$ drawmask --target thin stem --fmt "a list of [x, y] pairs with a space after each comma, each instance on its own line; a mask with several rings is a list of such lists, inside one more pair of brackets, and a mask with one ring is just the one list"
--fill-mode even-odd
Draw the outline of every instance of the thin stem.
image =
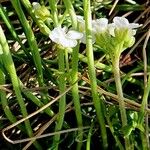
[[49, 3], [50, 7], [53, 20], [55, 26], [58, 26], [59, 22], [58, 24], [58, 18], [57, 5], [56, 0], [49, 0]]
[[70, 66], [69, 68], [69, 62], [68, 51], [69, 50], [65, 49], [65, 58], [66, 70], [69, 75], [69, 70]]
[[[72, 82], [70, 83], [74, 84], [73, 89], [72, 87], [72, 92], [73, 100], [75, 108], [75, 112], [77, 121], [78, 127], [82, 127], [83, 126], [82, 115], [80, 103], [79, 91], [78, 87], [78, 83], [74, 83], [78, 80], [78, 56], [79, 48], [77, 47], [78, 48], [74, 48], [72, 55], [72, 67], [71, 76], [71, 80]], [[83, 137], [83, 132], [81, 129], [79, 132], [80, 137], [79, 135], [79, 140], [80, 142], [78, 142], [77, 149], [80, 150], [82, 146], [82, 142], [80, 141], [82, 141]]]
[[145, 111], [146, 106], [149, 94], [150, 90], [150, 75], [148, 78], [147, 86], [145, 87], [142, 101], [141, 109], [139, 117], [139, 124], [142, 124], [144, 121], [144, 117], [146, 112]]
[[[113, 69], [109, 66], [105, 64], [98, 62], [97, 62], [93, 65], [97, 68], [103, 70], [107, 72], [111, 72], [112, 70]], [[81, 61], [85, 63], [89, 62], [88, 61], [87, 57], [82, 54], [78, 53], [78, 55], [77, 55], [80, 61]], [[67, 52], [72, 53], [73, 57], [74, 56], [72, 51], [71, 50]], [[69, 50], [69, 49], [68, 48], [68, 50]]]
[[119, 104], [121, 115], [122, 125], [125, 126], [127, 125], [127, 119], [125, 105], [123, 98], [123, 94], [121, 82], [120, 77], [119, 61], [119, 60], [120, 59], [114, 59], [112, 62], [114, 76], [116, 85], [117, 93], [119, 101], [120, 99]]
[[[21, 94], [20, 86], [16, 72], [14, 64], [12, 59], [11, 54], [9, 50], [9, 47], [4, 34], [2, 29], [0, 25], [0, 43], [2, 47], [3, 51], [2, 59], [3, 63], [4, 64], [6, 69], [10, 75], [13, 86], [13, 87], [15, 91], [16, 96], [21, 109], [21, 111], [23, 115], [23, 117], [26, 117], [28, 115], [24, 101]], [[29, 136], [32, 137], [33, 135], [32, 129], [29, 121], [30, 120], [26, 120], [25, 123], [26, 129], [27, 131]], [[33, 144], [35, 145], [37, 149], [41, 149], [40, 145], [36, 142]]]
[[[65, 68], [64, 54], [64, 50], [60, 48], [58, 48], [58, 59], [59, 71], [61, 74], [58, 79], [59, 85], [59, 94], [62, 94], [65, 90], [66, 86], [65, 75], [64, 76]], [[66, 105], [66, 95], [64, 95], [60, 98], [59, 105], [59, 114], [57, 119], [57, 123], [55, 129], [55, 131], [58, 131], [62, 129], [63, 122], [64, 120]], [[54, 141], [53, 145], [55, 148], [55, 150], [59, 149], [58, 148], [60, 138], [60, 134], [56, 134], [54, 137]]]
[[90, 150], [90, 146], [91, 142], [92, 132], [94, 125], [93, 121], [89, 130], [86, 144], [86, 150]]
[[[44, 106], [44, 103], [40, 102], [42, 101], [36, 97], [33, 93], [26, 89], [21, 88], [22, 91], [25, 96], [40, 108]], [[54, 112], [49, 108], [48, 108], [44, 110], [45, 113], [52, 117], [53, 115], [54, 117]]]
[[[119, 55], [118, 57], [112, 58], [112, 64], [114, 76], [115, 80], [117, 93], [118, 97], [119, 105], [121, 115], [122, 127], [125, 127], [127, 124], [127, 119], [125, 105], [123, 94], [121, 80], [120, 76], [119, 61]], [[130, 150], [130, 144], [129, 137], [126, 137], [125, 140], [125, 146], [127, 150]]]
[[[146, 89], [148, 85], [146, 84], [148, 84], [147, 81], [147, 59], [146, 50], [146, 46], [147, 46], [150, 35], [150, 28], [147, 33], [147, 35], [144, 42], [143, 49], [143, 56], [144, 70], [144, 89]], [[143, 148], [148, 148], [146, 149], [150, 148], [149, 135], [149, 127], [148, 123], [149, 117], [148, 119], [148, 114], [146, 114], [145, 117], [145, 128], [146, 126], [145, 131], [145, 138], [144, 136], [140, 138], [144, 139], [142, 141]], [[145, 104], [142, 105], [146, 105], [142, 108], [141, 108], [142, 110], [145, 106], [145, 108], [148, 108], [148, 96], [147, 99], [144, 99], [145, 103], [144, 101]], [[141, 134], [143, 134], [142, 132]], [[142, 102], [143, 104], [143, 101]], [[145, 147], [146, 146], [148, 147]]]
[[63, 0], [67, 10], [69, 12], [71, 19], [73, 28], [76, 29], [77, 29], [77, 19], [76, 14], [74, 10], [73, 6], [70, 0]]
[[[0, 90], [0, 97], [2, 106], [5, 114], [10, 121], [10, 122], [14, 123], [18, 121], [17, 120], [16, 118], [11, 111], [6, 97], [6, 92], [2, 90]], [[5, 83], [5, 76], [1, 68], [0, 71], [0, 85], [4, 85]], [[22, 125], [18, 125], [18, 127], [21, 131], [25, 131], [25, 129]], [[1, 60], [1, 56], [0, 58]]]
[[[74, 85], [72, 89], [72, 92], [73, 100], [75, 108], [75, 112], [78, 126], [79, 128], [83, 126], [82, 115], [80, 103], [79, 91], [78, 86], [78, 82], [76, 82], [78, 79], [78, 65], [79, 57], [78, 59], [79, 50], [79, 46], [78, 46], [73, 49], [72, 58], [72, 63], [71, 80], [71, 84], [75, 84]], [[64, 3], [70, 15], [72, 23], [73, 28], [76, 30], [77, 30], [77, 20], [76, 15], [74, 9], [70, 0], [64, 0]], [[83, 130], [79, 130], [78, 134], [78, 138], [79, 142], [77, 144], [77, 150], [80, 150], [82, 147], [83, 134]]]
[[[64, 59], [65, 53], [63, 48], [62, 50], [62, 48], [58, 46], [57, 49], [58, 59], [58, 63], [60, 75], [58, 79], [59, 94], [61, 95], [65, 90], [66, 89], [65, 72], [65, 57]], [[60, 98], [59, 105], [59, 114], [57, 119], [57, 123], [55, 127], [55, 131], [57, 131], [61, 130], [63, 125], [65, 113], [66, 105], [66, 95], [64, 95]], [[60, 25], [58, 23], [57, 8], [57, 5], [56, 0], [49, 0], [49, 4], [52, 12], [52, 16], [54, 20], [54, 25], [56, 26]], [[53, 146], [51, 147], [55, 147], [55, 150], [58, 150], [58, 148], [60, 140], [60, 134], [56, 134], [53, 139]]]
[[92, 95], [93, 100], [96, 111], [97, 116], [101, 130], [102, 137], [103, 141], [103, 145], [104, 149], [107, 149], [108, 145], [107, 140], [107, 136], [105, 123], [104, 116], [102, 109], [101, 103], [102, 103], [99, 99], [97, 88], [96, 76], [94, 64], [93, 48], [92, 43], [92, 28], [91, 19], [91, 15], [90, 0], [84, 0], [84, 11], [86, 34], [86, 51], [88, 62], [88, 70], [91, 83], [91, 87]]

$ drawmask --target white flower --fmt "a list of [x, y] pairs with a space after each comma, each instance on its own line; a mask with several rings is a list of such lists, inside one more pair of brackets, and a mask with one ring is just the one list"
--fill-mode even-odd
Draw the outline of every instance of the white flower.
[[40, 9], [41, 7], [41, 5], [37, 2], [33, 2], [32, 5], [34, 10]]
[[99, 18], [101, 19], [92, 20], [92, 24], [93, 32], [96, 33], [100, 33], [106, 31], [108, 26], [108, 19], [104, 18]]
[[[107, 29], [108, 23], [108, 19], [104, 18], [99, 18], [101, 19], [92, 20], [92, 41], [94, 45], [95, 41], [95, 34], [103, 32]], [[77, 16], [77, 20], [79, 25], [79, 29], [83, 34], [83, 36], [81, 40], [82, 43], [86, 44], [86, 40], [85, 25], [85, 19], [84, 21], [83, 16]]]
[[79, 32], [73, 30], [67, 31], [67, 29], [65, 28], [61, 28], [60, 26], [55, 28], [52, 30], [52, 31], [49, 36], [52, 41], [63, 46], [64, 47], [75, 47], [77, 44], [77, 40], [82, 38], [83, 36], [83, 34]]
[[137, 23], [129, 23], [129, 21], [124, 17], [114, 17], [113, 22], [112, 24], [109, 24], [108, 29], [111, 35], [114, 36], [115, 36], [114, 30], [117, 29], [121, 30], [123, 29], [127, 29], [131, 32], [130, 33], [132, 36], [136, 34], [136, 30], [135, 29], [141, 26], [142, 25], [140, 25]]
[[[92, 30], [94, 33], [101, 32], [105, 31], [107, 29], [108, 23], [108, 19], [104, 18], [99, 18], [101, 19], [92, 20]], [[77, 16], [77, 20], [79, 24], [79, 30], [83, 32], [85, 32], [85, 19], [84, 21], [83, 16]]]
[[140, 25], [136, 23], [129, 23], [129, 21], [124, 17], [114, 17], [113, 21], [116, 27], [119, 28], [127, 28], [132, 29], [140, 27], [142, 25]]

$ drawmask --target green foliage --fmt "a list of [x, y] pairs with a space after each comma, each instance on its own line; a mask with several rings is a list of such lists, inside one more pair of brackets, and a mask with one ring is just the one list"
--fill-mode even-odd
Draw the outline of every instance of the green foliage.
[[[149, 38], [148, 25], [148, 15], [149, 11], [147, 1], [138, 2], [136, 1], [119, 1], [110, 15], [108, 15], [114, 3], [112, 0], [86, 0], [82, 1], [78, 0], [65, 0], [61, 1], [51, 0], [40, 0], [38, 7], [33, 7], [32, 1], [26, 0], [11, 0], [13, 1], [2, 0], [0, 6], [0, 119], [0, 131], [17, 144], [14, 144], [3, 136], [0, 137], [0, 149], [20, 150], [25, 149], [63, 149], [91, 150], [104, 149], [118, 149], [122, 150], [129, 149], [149, 150], [149, 128], [147, 120], [150, 110], [148, 105], [150, 85], [150, 77], [146, 80], [142, 76], [149, 77], [149, 50], [150, 44], [148, 40], [146, 44], [145, 37]], [[144, 26], [137, 30], [137, 35], [131, 32], [130, 28], [115, 29], [113, 33], [108, 29], [100, 33], [97, 31], [102, 30], [102, 26], [97, 29], [95, 33], [93, 31], [92, 21], [101, 18], [108, 18], [110, 24], [115, 16], [120, 16], [125, 15], [132, 22], [137, 22]], [[83, 32], [85, 40], [84, 45], [79, 39], [75, 48], [67, 48], [57, 44], [48, 37], [55, 26], [68, 27], [66, 33], [71, 30]], [[84, 26], [78, 22], [77, 14], [83, 16], [85, 22]], [[43, 135], [40, 139], [31, 140], [24, 142], [25, 139]], [[146, 52], [148, 61], [142, 55], [141, 49]], [[31, 114], [44, 107], [46, 108], [35, 115]], [[69, 36], [68, 41], [77, 38]], [[22, 123], [17, 122], [23, 118]], [[12, 128], [6, 128], [13, 124]], [[49, 107], [46, 107], [48, 103]]]

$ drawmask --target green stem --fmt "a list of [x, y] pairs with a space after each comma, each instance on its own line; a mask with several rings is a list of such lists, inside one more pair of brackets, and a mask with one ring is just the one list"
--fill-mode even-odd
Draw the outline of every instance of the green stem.
[[122, 83], [121, 85], [120, 74], [119, 63], [119, 59], [114, 59], [112, 62], [114, 76], [116, 85], [116, 88], [118, 96], [120, 110], [121, 114], [121, 118], [123, 127], [127, 125], [127, 119], [125, 105], [123, 98]]
[[[93, 65], [97, 68], [103, 70], [107, 72], [111, 72], [112, 70], [113, 69], [109, 66], [105, 64], [98, 62], [97, 62]], [[78, 56], [79, 60], [85, 63], [89, 62], [88, 61], [87, 57], [82, 54], [78, 53]], [[71, 50], [67, 52], [72, 53], [73, 57], [74, 56], [72, 51]], [[69, 49], [68, 48], [68, 50], [69, 50]]]
[[93, 121], [89, 130], [86, 144], [86, 150], [90, 150], [90, 146], [91, 142], [92, 132], [94, 125]]
[[[24, 95], [35, 104], [40, 108], [44, 106], [44, 103], [40, 102], [42, 101], [36, 97], [32, 92], [27, 89], [25, 89], [21, 87], [21, 89]], [[44, 112], [48, 115], [52, 117], [53, 115], [54, 117], [54, 112], [49, 108], [45, 109]]]
[[[78, 86], [78, 82], [76, 82], [78, 79], [78, 65], [79, 57], [78, 59], [79, 50], [79, 46], [78, 46], [73, 49], [72, 58], [72, 63], [71, 80], [71, 84], [75, 84], [74, 85], [72, 89], [72, 92], [73, 100], [75, 108], [75, 112], [78, 126], [79, 128], [83, 126], [82, 115], [80, 103], [79, 91]], [[77, 20], [76, 15], [74, 9], [70, 0], [64, 0], [64, 3], [68, 12], [69, 12], [71, 19], [73, 28], [76, 30], [77, 30]], [[80, 130], [78, 133], [79, 137], [78, 135], [79, 142], [77, 144], [77, 150], [80, 150], [82, 147], [83, 134], [83, 130]]]
[[139, 118], [139, 122], [141, 125], [144, 121], [145, 114], [145, 112], [146, 114], [145, 109], [147, 105], [147, 102], [150, 90], [150, 77], [149, 75], [147, 85], [145, 87], [142, 101], [140, 113]]
[[90, 0], [84, 0], [84, 14], [85, 20], [86, 36], [86, 51], [88, 62], [88, 70], [91, 83], [91, 87], [92, 95], [93, 100], [96, 111], [97, 116], [101, 130], [102, 137], [103, 141], [103, 148], [106, 149], [107, 149], [108, 145], [107, 140], [107, 136], [105, 122], [103, 113], [102, 109], [101, 102], [99, 99], [97, 88], [96, 76], [94, 64], [93, 48], [92, 39], [92, 28], [91, 19], [91, 15]]
[[70, 0], [63, 0], [67, 10], [70, 15], [72, 23], [73, 28], [76, 29], [77, 29], [77, 19], [76, 14], [74, 10], [73, 6]]
[[34, 61], [38, 74], [38, 78], [39, 86], [43, 86], [44, 85], [43, 76], [42, 68], [41, 59], [39, 52], [38, 47], [36, 40], [34, 36], [34, 34], [25, 16], [23, 11], [22, 10], [19, 0], [15, 0], [11, 1], [11, 2], [17, 13], [24, 29], [26, 36], [28, 40], [29, 45], [33, 56]]
[[65, 58], [66, 70], [69, 75], [69, 67], [70, 69], [69, 62], [68, 51], [66, 47], [65, 52]]
[[142, 149], [145, 150], [149, 150], [147, 141], [145, 133], [141, 132], [140, 133], [142, 144]]
[[[59, 94], [61, 94], [65, 91], [66, 87], [65, 74], [65, 60], [64, 55], [65, 57], [64, 49], [62, 49], [58, 44], [58, 52], [57, 50], [58, 58], [58, 63], [60, 75], [58, 79]], [[60, 98], [59, 105], [59, 114], [57, 119], [57, 123], [55, 127], [55, 131], [57, 131], [61, 130], [63, 125], [65, 113], [66, 105], [66, 95], [64, 95]], [[55, 26], [58, 26], [57, 8], [57, 5], [56, 0], [49, 0], [49, 3], [54, 21]], [[55, 150], [58, 150], [60, 139], [60, 134], [56, 134], [53, 139], [53, 146], [51, 147], [55, 147]]]
[[[127, 124], [127, 119], [125, 105], [123, 94], [121, 80], [120, 76], [119, 61], [119, 55], [118, 57], [112, 58], [112, 64], [114, 76], [115, 80], [117, 93], [118, 97], [119, 105], [121, 115], [122, 127], [125, 127]], [[127, 150], [130, 150], [130, 143], [128, 135], [125, 139], [125, 146]]]
[[[3, 109], [7, 118], [11, 121], [10, 122], [14, 123], [18, 121], [17, 120], [16, 118], [11, 111], [6, 97], [6, 92], [2, 90], [0, 90], [0, 97]], [[5, 76], [2, 70], [0, 68], [0, 85], [4, 85], [5, 83]], [[18, 127], [21, 131], [25, 131], [24, 127], [22, 125], [18, 125]], [[1, 60], [1, 56], [0, 58]]]
[[[28, 115], [24, 101], [21, 94], [20, 86], [16, 72], [14, 64], [12, 59], [11, 54], [9, 50], [9, 47], [4, 34], [2, 29], [0, 25], [0, 43], [2, 47], [3, 51], [2, 59], [3, 63], [4, 64], [6, 69], [10, 75], [13, 86], [13, 87], [15, 91], [16, 96], [21, 109], [21, 111], [23, 115], [23, 117], [26, 117]], [[32, 137], [33, 135], [32, 129], [29, 121], [30, 120], [26, 120], [25, 123], [26, 129], [27, 131], [29, 136]], [[40, 145], [36, 142], [33, 144], [35, 145], [37, 149], [41, 149]]]
[[[65, 76], [65, 67], [64, 54], [64, 50], [58, 47], [58, 62], [60, 75], [58, 79], [59, 85], [59, 94], [62, 94], [65, 90], [66, 85]], [[62, 127], [64, 119], [66, 106], [66, 95], [64, 95], [60, 98], [59, 105], [59, 114], [57, 119], [57, 123], [55, 129], [55, 131], [58, 131], [62, 129]], [[59, 149], [58, 148], [58, 147], [60, 140], [60, 134], [56, 134], [54, 137], [54, 141], [53, 145], [55, 148], [55, 150]]]
[[[78, 79], [78, 56], [79, 48], [77, 47], [78, 48], [74, 48], [72, 56], [72, 64], [71, 79], [71, 83], [75, 85], [73, 86], [72, 90], [73, 102], [74, 102], [75, 112], [77, 121], [78, 127], [82, 127], [83, 126], [82, 115], [80, 103], [79, 91], [78, 86], [78, 82], [76, 82]], [[80, 150], [82, 146], [83, 134], [83, 130], [81, 130], [78, 132], [79, 142], [77, 144], [77, 150]]]
[[[140, 126], [142, 126], [143, 125], [145, 116], [146, 114], [145, 108], [147, 108], [147, 103], [150, 90], [150, 77], [149, 75], [147, 83], [144, 89], [144, 91], [141, 107], [139, 115], [138, 124]], [[142, 145], [143, 149], [148, 149], [148, 143], [146, 139], [147, 134], [146, 136], [142, 131], [141, 131], [140, 135], [141, 133]]]
[[58, 18], [57, 5], [56, 0], [49, 0], [49, 3], [52, 15], [54, 24], [56, 26], [58, 26]]

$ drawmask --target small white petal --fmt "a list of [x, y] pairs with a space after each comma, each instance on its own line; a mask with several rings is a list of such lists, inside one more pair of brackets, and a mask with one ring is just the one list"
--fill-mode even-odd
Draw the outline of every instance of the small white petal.
[[51, 31], [51, 32], [49, 36], [52, 41], [58, 44], [59, 44], [60, 38], [64, 38], [62, 37], [65, 36], [65, 35], [61, 27], [57, 27], [55, 28]]
[[115, 31], [114, 33], [115, 27], [114, 23], [108, 25], [108, 30], [109, 34], [113, 36], [114, 38], [115, 36]]
[[40, 8], [42, 6], [37, 2], [33, 2], [32, 5], [35, 10]]
[[77, 43], [76, 39], [80, 39], [82, 37], [82, 33], [76, 31], [72, 31], [72, 30], [67, 33], [66, 34], [67, 28], [63, 27], [65, 28], [61, 28], [60, 26], [55, 28], [51, 31], [51, 32], [49, 36], [52, 41], [65, 47], [74, 47], [78, 44]]
[[116, 26], [116, 27], [121, 28], [128, 27], [129, 25], [129, 23], [127, 19], [123, 17], [114, 17], [113, 21]]
[[60, 27], [63, 32], [65, 33], [69, 30], [68, 29], [66, 26], [62, 28]]
[[75, 47], [77, 45], [77, 41], [75, 40], [64, 38], [65, 39], [61, 39], [60, 44], [65, 47]]
[[104, 18], [99, 18], [101, 19], [97, 19], [92, 21], [93, 23], [94, 24], [101, 25], [105, 27], [108, 25], [108, 19]]
[[81, 39], [83, 36], [83, 34], [79, 32], [71, 30], [69, 32], [68, 30], [67, 36], [66, 34], [67, 38], [74, 39]]
[[102, 32], [106, 30], [108, 25], [108, 19], [104, 18], [100, 18], [100, 19], [93, 20], [92, 22], [93, 32], [97, 33], [98, 32]]
[[137, 24], [139, 23], [130, 23], [129, 26], [131, 29], [138, 28], [142, 26], [142, 25]]

